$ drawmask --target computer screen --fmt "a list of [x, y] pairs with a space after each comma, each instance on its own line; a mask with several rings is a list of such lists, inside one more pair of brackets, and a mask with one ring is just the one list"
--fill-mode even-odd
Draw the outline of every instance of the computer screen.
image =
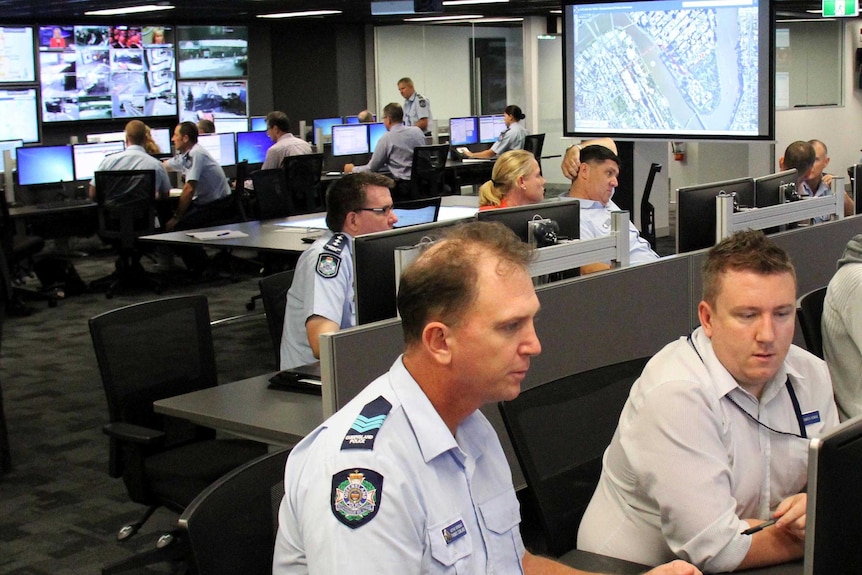
[[235, 133], [248, 131], [248, 118], [221, 118], [217, 117], [213, 119], [215, 127], [216, 133]]
[[332, 156], [342, 156], [360, 154], [366, 154], [369, 152], [368, 129], [368, 124], [344, 124], [332, 126], [331, 130], [332, 140]]
[[87, 142], [118, 142], [116, 141], [125, 142], [125, 133], [123, 130], [118, 132], [114, 132], [91, 134], [87, 134], [86, 137]]
[[549, 219], [555, 221], [559, 227], [558, 237], [566, 239], [580, 239], [580, 216], [579, 201], [573, 200], [550, 200], [530, 205], [480, 211], [476, 214], [478, 221], [497, 221], [509, 228], [523, 241], [528, 242], [529, 221], [537, 219]]
[[16, 139], [20, 138], [26, 143], [39, 142], [38, 108], [36, 90], [31, 88], [29, 89], [20, 89], [0, 90], [0, 135], [0, 140]]
[[194, 123], [201, 119], [208, 119], [214, 121], [220, 118], [247, 118], [248, 114], [247, 95], [247, 80], [214, 80], [204, 81], [178, 81], [178, 93], [180, 108], [180, 121], [190, 121]]
[[266, 116], [254, 116], [249, 118], [250, 122], [250, 131], [267, 131]]
[[197, 78], [211, 78], [244, 77], [248, 76], [248, 26], [180, 26], [177, 30], [179, 70], [179, 76], [184, 79]]
[[479, 143], [492, 143], [497, 141], [500, 134], [507, 128], [503, 115], [488, 115], [479, 117]]
[[265, 160], [267, 151], [273, 143], [266, 132], [255, 131], [236, 132], [237, 152], [237, 157], [238, 161], [242, 161], [246, 160], [251, 164], [262, 164]]
[[809, 445], [805, 546], [803, 566], [803, 575], [822, 575], [853, 572], [862, 562], [862, 547], [858, 544], [862, 536], [862, 528], [852, 519], [862, 512], [862, 490], [858, 489], [862, 481], [862, 418], [857, 417], [844, 422], [819, 438], [812, 439]]
[[236, 165], [236, 156], [235, 137], [233, 133], [227, 134], [203, 134], [199, 136], [198, 143], [208, 150], [211, 155], [217, 160], [222, 167]]
[[72, 147], [73, 151], [75, 178], [77, 180], [90, 180], [104, 158], [109, 155], [123, 151], [125, 148], [125, 142], [115, 141], [113, 142], [101, 142], [74, 144]]
[[317, 137], [318, 129], [322, 130], [322, 135], [325, 140], [331, 137], [332, 126], [342, 124], [342, 117], [337, 117], [335, 118], [322, 118], [313, 120], [313, 132], [314, 144], [319, 144]]
[[0, 71], [0, 83], [27, 83], [36, 81], [34, 54], [33, 27], [24, 26], [0, 26]]
[[[716, 2], [677, 0], [622, 2], [616, 0], [565, 0], [563, 8], [564, 135], [574, 137], [601, 136], [660, 139], [699, 138], [763, 140], [774, 138], [774, 66], [770, 61], [774, 53], [774, 21], [769, 0], [723, 0]], [[602, 89], [597, 91], [596, 78], [606, 78]]]
[[74, 181], [74, 165], [71, 145], [49, 146], [21, 147], [16, 149], [16, 161], [19, 185], [23, 186], [53, 184]]
[[151, 130], [151, 135], [159, 149], [161, 155], [171, 155], [171, 144], [172, 130], [168, 128], [156, 128]]
[[449, 122], [450, 132], [450, 145], [464, 145], [475, 144], [479, 142], [478, 123], [478, 118], [474, 116], [470, 117], [450, 118]]
[[10, 140], [0, 141], [0, 172], [5, 171], [5, 158], [4, 151], [9, 150], [13, 159], [15, 156], [15, 149], [23, 146], [23, 140], [18, 139], [16, 140]]
[[387, 131], [385, 124], [381, 123], [368, 123], [369, 137], [369, 150], [373, 153], [379, 141]]
[[[360, 123], [360, 121], [358, 115], [349, 115], [351, 116], [346, 116], [344, 119], [344, 123], [349, 124], [356, 124]], [[376, 123], [377, 117], [375, 113], [374, 115], [372, 115], [374, 123], [375, 121]]]
[[755, 205], [759, 208], [779, 205], [785, 203], [785, 192], [786, 186], [791, 184], [795, 186], [797, 179], [797, 169], [790, 169], [754, 179], [754, 191]]
[[750, 178], [735, 179], [681, 188], [677, 189], [677, 234], [676, 243], [677, 253], [684, 253], [713, 246], [716, 242], [716, 197], [723, 192], [730, 194], [735, 193], [737, 197], [736, 202], [740, 208], [749, 208], [754, 206], [754, 180]]
[[395, 203], [393, 210], [398, 219], [394, 227], [399, 228], [436, 222], [440, 211], [441, 197], [435, 197]]

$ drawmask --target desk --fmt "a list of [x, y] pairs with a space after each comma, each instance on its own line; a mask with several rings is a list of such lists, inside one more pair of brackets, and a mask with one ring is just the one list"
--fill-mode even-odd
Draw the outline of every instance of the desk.
[[[650, 567], [618, 559], [580, 550], [573, 550], [559, 558], [559, 562], [569, 566], [590, 572], [602, 573], [610, 575], [638, 575], [647, 571]], [[739, 572], [748, 575], [801, 575], [803, 570], [803, 564], [801, 560], [789, 563]]]
[[[265, 251], [302, 253], [310, 244], [302, 243], [302, 238], [307, 236], [314, 237], [320, 235], [323, 230], [280, 226], [276, 224], [286, 221], [283, 219], [272, 220], [243, 222], [190, 230], [170, 232], [145, 236], [140, 237], [140, 241], [172, 245], [198, 245], [203, 247], [224, 248], [242, 248]], [[244, 233], [248, 236], [209, 240], [201, 240], [189, 236], [189, 232], [203, 232], [225, 230], [239, 231]], [[295, 218], [303, 218], [308, 216], [295, 216]]]
[[274, 373], [259, 376], [160, 400], [154, 402], [154, 410], [158, 413], [186, 419], [192, 422], [272, 445], [292, 446], [313, 430], [323, 421], [321, 396], [268, 389], [268, 380]]
[[[37, 204], [9, 206], [9, 217], [15, 224], [16, 233], [23, 236], [27, 234], [27, 223], [32, 221], [36, 228], [35, 233], [41, 236], [51, 238], [79, 235], [85, 237], [94, 234], [98, 227], [97, 210], [97, 204], [91, 201], [73, 202], [66, 205], [55, 205], [51, 207], [41, 207]], [[43, 223], [48, 224], [52, 221], [62, 223], [58, 226], [54, 225], [39, 225]], [[43, 222], [39, 220], [48, 220]]]

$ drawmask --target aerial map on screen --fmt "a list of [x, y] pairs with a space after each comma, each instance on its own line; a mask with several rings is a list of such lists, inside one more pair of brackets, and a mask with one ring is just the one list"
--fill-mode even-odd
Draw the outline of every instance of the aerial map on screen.
[[569, 5], [572, 56], [567, 73], [574, 89], [568, 98], [575, 114], [569, 116], [569, 127], [579, 131], [598, 131], [604, 133], [654, 133], [735, 136], [758, 136], [764, 95], [759, 54], [759, 18], [757, 1], [715, 0]]

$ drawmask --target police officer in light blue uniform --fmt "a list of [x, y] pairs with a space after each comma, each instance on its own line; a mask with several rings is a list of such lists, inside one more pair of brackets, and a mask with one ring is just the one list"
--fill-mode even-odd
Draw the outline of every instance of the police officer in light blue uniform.
[[404, 100], [403, 111], [404, 109], [404, 123], [408, 126], [415, 126], [421, 129], [424, 133], [428, 133], [429, 129], [429, 123], [432, 118], [429, 99], [416, 92], [414, 86], [413, 81], [408, 77], [404, 77], [398, 81], [398, 89]]
[[464, 156], [471, 158], [487, 159], [495, 158], [507, 151], [512, 150], [523, 149], [524, 147], [527, 131], [519, 122], [526, 117], [518, 105], [510, 105], [505, 108], [503, 116], [506, 127], [500, 134], [497, 140], [489, 149], [478, 152], [473, 152], [466, 149], [463, 152]]
[[355, 306], [353, 284], [352, 240], [354, 236], [391, 229], [398, 219], [392, 211], [391, 188], [394, 182], [389, 178], [378, 174], [347, 174], [327, 191], [327, 230], [301, 255], [297, 263], [293, 282], [287, 296], [284, 323], [280, 349], [280, 368], [284, 370], [312, 363], [319, 358], [319, 333], [335, 331], [355, 325]]
[[382, 136], [376, 146], [371, 159], [368, 164], [357, 166], [353, 164], [347, 164], [343, 167], [345, 172], [389, 172], [397, 182], [409, 181], [411, 177], [414, 149], [418, 146], [425, 145], [425, 135], [416, 127], [408, 126], [403, 123], [403, 112], [401, 106], [396, 103], [390, 103], [383, 108], [383, 122], [387, 129], [387, 133]]

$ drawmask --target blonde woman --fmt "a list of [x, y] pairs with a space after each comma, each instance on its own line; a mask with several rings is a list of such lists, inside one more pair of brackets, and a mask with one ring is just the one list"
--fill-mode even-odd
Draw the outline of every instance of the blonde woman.
[[492, 179], [481, 186], [479, 193], [479, 204], [481, 210], [532, 204], [541, 202], [544, 196], [544, 188], [545, 180], [542, 176], [538, 163], [532, 153], [524, 150], [512, 150], [502, 154], [496, 161], [492, 173]]

